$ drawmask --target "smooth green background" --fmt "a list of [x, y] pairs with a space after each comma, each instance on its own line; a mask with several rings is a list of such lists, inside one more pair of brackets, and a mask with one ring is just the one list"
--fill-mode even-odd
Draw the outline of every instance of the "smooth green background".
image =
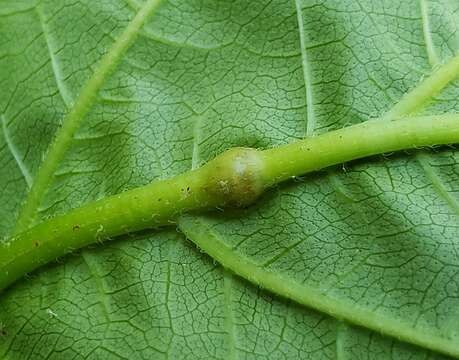
[[[188, 170], [232, 146], [268, 147], [356, 123], [384, 114], [437, 63], [452, 57], [459, 47], [459, 5], [452, 1], [335, 0], [331, 1], [214, 1], [167, 1], [146, 25], [103, 88], [79, 130], [39, 211], [43, 219], [90, 201]], [[0, 355], [9, 359], [162, 359], [248, 359], [263, 358], [276, 359], [441, 359], [440, 355], [341, 322], [268, 293], [222, 269], [187, 240], [176, 228], [127, 238], [72, 255], [31, 275], [10, 289], [0, 300]], [[421, 156], [413, 152], [352, 163], [278, 187], [251, 208], [199, 217], [200, 226], [261, 266], [319, 290], [336, 300], [375, 312], [392, 321], [399, 320], [459, 343], [459, 180], [459, 157], [455, 149], [443, 149]], [[6, 237], [14, 226], [15, 216], [57, 127], [99, 60], [132, 19], [140, 4], [133, 1], [29, 1], [1, 0], [0, 5], [0, 221], [0, 236]], [[457, 86], [451, 85], [423, 113], [458, 112]]]

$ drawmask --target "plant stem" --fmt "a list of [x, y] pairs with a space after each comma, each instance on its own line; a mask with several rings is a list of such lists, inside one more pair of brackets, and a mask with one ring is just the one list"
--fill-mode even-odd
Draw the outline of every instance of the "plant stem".
[[245, 206], [253, 203], [260, 194], [271, 186], [294, 177], [341, 163], [373, 155], [406, 149], [445, 144], [459, 143], [459, 113], [383, 121], [370, 121], [299, 141], [294, 143], [262, 151], [253, 149], [239, 148], [230, 149], [201, 167], [166, 180], [155, 181], [145, 186], [93, 202], [35, 226], [0, 243], [0, 291], [17, 279], [40, 266], [81, 247], [117, 236], [139, 230], [172, 224], [184, 212], [227, 206]]

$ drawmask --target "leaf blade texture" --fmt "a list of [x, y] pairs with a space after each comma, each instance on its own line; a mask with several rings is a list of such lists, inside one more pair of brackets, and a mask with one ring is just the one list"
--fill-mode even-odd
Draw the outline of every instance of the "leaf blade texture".
[[[434, 67], [452, 57], [458, 49], [457, 5], [450, 1], [279, 1], [167, 1], [140, 31], [138, 38], [123, 56], [112, 75], [108, 76], [64, 157], [37, 213], [41, 220], [89, 201], [191, 169], [231, 146], [269, 147], [384, 115]], [[105, 246], [89, 248], [49, 266], [20, 282], [0, 298], [0, 355], [9, 359], [113, 358], [330, 359], [361, 358], [442, 359], [438, 353], [344, 323], [337, 319], [288, 301], [288, 294], [271, 294], [221, 268], [176, 231], [168, 230], [118, 240]], [[458, 269], [458, 154], [453, 148], [358, 161], [275, 188], [249, 209], [194, 218], [216, 232], [230, 248], [266, 269], [318, 290], [327, 297], [359, 307], [459, 344]], [[0, 103], [2, 126], [0, 141], [0, 236], [7, 236], [13, 230], [16, 215], [57, 128], [96, 65], [143, 5], [139, 2], [3, 1], [0, 5]], [[433, 114], [458, 111], [456, 83], [451, 84], [430, 103], [421, 104], [416, 111]]]

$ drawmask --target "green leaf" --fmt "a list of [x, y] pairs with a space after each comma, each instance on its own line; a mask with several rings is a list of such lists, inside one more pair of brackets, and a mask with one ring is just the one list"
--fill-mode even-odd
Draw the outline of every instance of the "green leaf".
[[[439, 351], [459, 357], [459, 196], [459, 155], [454, 149], [436, 149], [356, 162], [277, 187], [248, 209], [181, 218], [178, 228], [123, 237], [103, 246], [86, 249], [31, 274], [0, 296], [0, 356], [7, 359], [98, 359], [102, 358], [275, 359], [443, 358]], [[82, 97], [88, 97], [87, 114], [59, 164], [54, 181], [47, 179], [47, 193], [38, 210], [38, 218], [45, 219], [93, 200], [188, 170], [232, 146], [269, 147], [397, 111], [401, 97], [441, 62], [453, 57], [459, 46], [457, 5], [450, 1], [335, 0], [241, 1], [194, 0], [165, 2], [112, 64], [115, 72], [102, 74], [101, 90], [83, 87], [93, 76], [99, 60], [113, 49], [143, 4], [136, 1], [32, 1], [2, 0], [0, 10], [0, 236], [7, 237], [56, 130]], [[459, 111], [457, 84], [452, 84], [433, 101], [414, 110], [432, 114]], [[230, 269], [225, 270], [183, 236], [181, 231]], [[276, 286], [268, 286], [271, 278], [283, 280]], [[397, 341], [397, 336], [418, 345]]]

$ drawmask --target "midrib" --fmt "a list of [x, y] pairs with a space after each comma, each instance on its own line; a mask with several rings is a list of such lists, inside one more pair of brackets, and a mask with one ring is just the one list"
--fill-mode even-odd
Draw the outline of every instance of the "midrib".
[[25, 229], [33, 223], [37, 210], [53, 180], [55, 172], [64, 157], [67, 150], [71, 144], [74, 135], [80, 126], [83, 119], [95, 102], [97, 94], [107, 79], [113, 72], [121, 60], [126, 51], [134, 42], [141, 28], [148, 18], [159, 5], [162, 0], [148, 0], [140, 9], [136, 15], [131, 21], [120, 36], [113, 44], [108, 52], [102, 57], [93, 74], [82, 88], [72, 107], [64, 118], [62, 126], [57, 132], [54, 140], [51, 144], [34, 180], [25, 202], [16, 222], [14, 233], [18, 233]]
[[[399, 319], [388, 318], [374, 313], [342, 300], [334, 300], [316, 289], [301, 284], [269, 271], [264, 270], [262, 266], [245, 257], [235, 253], [225, 242], [221, 235], [208, 228], [206, 223], [203, 219], [191, 221], [182, 218], [179, 223], [180, 228], [198, 247], [202, 249], [226, 268], [230, 269], [240, 276], [281, 296], [292, 299], [301, 304], [311, 307], [335, 317], [340, 318], [365, 327], [438, 352], [459, 356], [459, 349], [451, 342], [441, 337], [432, 334], [426, 329], [414, 329], [409, 323], [401, 323]], [[422, 83], [407, 94], [384, 115], [388, 117], [402, 116], [419, 110], [441, 90], [459, 75], [459, 56], [444, 65], [445, 70], [444, 75], [435, 82], [436, 87], [430, 87]], [[314, 132], [315, 120], [312, 85], [311, 79], [312, 75], [306, 50], [304, 34], [300, 34], [300, 41], [307, 110], [306, 136], [312, 136]], [[302, 15], [297, 13], [298, 29], [303, 32]], [[297, 12], [302, 10], [298, 0], [294, 0]], [[429, 53], [429, 59], [436, 59], [433, 55]], [[424, 23], [423, 29], [430, 29]], [[442, 182], [437, 176], [437, 184]], [[415, 156], [418, 161], [422, 160]]]
[[[81, 122], [94, 103], [98, 92], [106, 80], [116, 67], [124, 54], [135, 39], [140, 29], [148, 17], [160, 3], [160, 0], [148, 0], [127, 27], [121, 36], [116, 41], [110, 50], [101, 60], [93, 76], [89, 79], [76, 100], [73, 107], [65, 118], [63, 124], [50, 148], [47, 156], [43, 162], [38, 173], [31, 191], [16, 225], [16, 231], [19, 231], [29, 225], [33, 218], [51, 182], [53, 175], [64, 155], [71, 143], [74, 134], [80, 126]], [[251, 274], [239, 274], [244, 277], [250, 279]], [[233, 265], [241, 261], [233, 258], [234, 263]], [[272, 290], [286, 296], [282, 291], [276, 291]], [[232, 255], [230, 248], [228, 254]], [[283, 283], [277, 281], [279, 286]], [[306, 127], [311, 129], [311, 124]], [[251, 262], [247, 259], [246, 264]], [[333, 311], [329, 309], [329, 313]]]

